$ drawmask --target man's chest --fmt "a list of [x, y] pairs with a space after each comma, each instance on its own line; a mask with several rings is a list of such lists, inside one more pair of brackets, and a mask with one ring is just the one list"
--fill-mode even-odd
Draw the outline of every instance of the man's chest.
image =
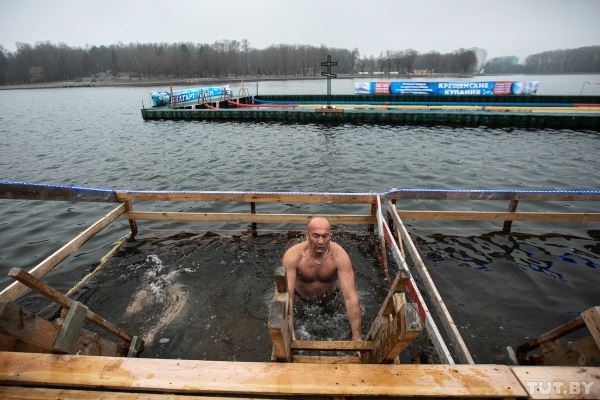
[[313, 262], [301, 262], [297, 270], [299, 274], [301, 279], [308, 282], [319, 281], [324, 282], [328, 282], [337, 278], [337, 270], [333, 261], [329, 260], [322, 264], [323, 265], [318, 265]]

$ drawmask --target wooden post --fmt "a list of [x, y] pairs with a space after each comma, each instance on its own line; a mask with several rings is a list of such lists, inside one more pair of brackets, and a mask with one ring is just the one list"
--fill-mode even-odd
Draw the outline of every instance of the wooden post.
[[79, 338], [81, 329], [85, 320], [85, 316], [88, 310], [85, 306], [78, 302], [72, 301], [71, 306], [63, 323], [54, 343], [54, 351], [65, 353], [72, 353], [77, 339]]
[[584, 311], [581, 315], [597, 347], [600, 349], [600, 306], [597, 306]]
[[[512, 220], [506, 220], [508, 221], [504, 221], [503, 228], [503, 233], [510, 233], [512, 224]], [[512, 213], [516, 211], [518, 203], [518, 200], [511, 200], [507, 211]]]
[[[373, 203], [371, 203], [370, 215], [375, 218], [376, 217], [377, 207], [377, 203], [375, 202]], [[374, 224], [369, 224], [368, 227], [368, 231], [372, 233], [374, 232]]]
[[267, 326], [273, 345], [273, 353], [272, 357], [274, 361], [287, 362], [292, 361], [292, 353], [291, 348], [293, 324], [291, 320], [290, 300], [287, 285], [287, 277], [285, 268], [282, 265], [275, 267], [274, 274], [276, 286], [275, 296], [269, 308], [268, 321]]
[[[251, 227], [252, 236], [255, 237], [257, 236], [257, 224], [256, 222], [252, 222]], [[256, 214], [256, 202], [252, 202], [250, 203], [251, 209], [251, 214]]]
[[392, 312], [394, 303], [393, 301], [394, 295], [405, 291], [410, 278], [408, 271], [400, 270], [397, 274], [389, 289], [385, 299], [370, 328], [366, 337], [368, 340], [372, 340], [376, 336], [378, 332], [388, 321], [388, 315]]
[[171, 108], [175, 109], [174, 108], [176, 107], [176, 103], [174, 98], [173, 95], [173, 85], [171, 81], [170, 86], [170, 92]]
[[380, 263], [384, 276], [385, 281], [389, 286], [391, 283], [389, 273], [387, 257], [386, 237], [385, 236], [383, 216], [381, 208], [381, 199], [379, 195], [377, 195], [375, 206], [375, 214], [377, 222], [378, 229], [378, 233], [380, 240]]
[[[64, 307], [70, 308], [72, 305], [72, 300], [60, 292], [19, 268], [14, 268], [10, 270], [9, 275], [20, 282], [47, 298], [55, 302]], [[95, 324], [103, 328], [126, 341], [129, 344], [133, 338], [124, 331], [108, 321], [88, 309], [86, 312], [86, 319]]]
[[276, 267], [274, 272], [276, 284], [276, 288], [277, 292], [282, 293], [286, 293], [288, 292], [287, 287], [287, 279], [286, 270], [283, 266], [279, 266], [277, 267]]
[[143, 340], [138, 336], [133, 336], [130, 346], [128, 350], [127, 357], [136, 357], [138, 353], [142, 350], [143, 350]]
[[391, 363], [415, 338], [419, 336], [423, 329], [417, 308], [414, 304], [408, 303], [403, 303], [399, 299], [398, 302], [400, 308], [394, 312], [392, 318], [385, 328], [381, 330], [374, 339], [374, 350], [365, 357], [365, 362], [378, 364], [381, 363]]
[[268, 329], [273, 345], [275, 361], [286, 362], [291, 361], [291, 335], [288, 318], [287, 307], [286, 301], [274, 300], [270, 304], [268, 319]]
[[[131, 231], [132, 232], [131, 237], [134, 238], [138, 231], [138, 229], [136, 221], [134, 218], [128, 217], [128, 219]], [[124, 202], [125, 206], [125, 213], [129, 213], [133, 211], [131, 201], [126, 201]]]

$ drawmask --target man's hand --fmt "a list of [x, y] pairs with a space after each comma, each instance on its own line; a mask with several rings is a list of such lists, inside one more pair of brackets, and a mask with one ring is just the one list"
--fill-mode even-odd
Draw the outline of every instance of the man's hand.
[[[361, 358], [362, 356], [362, 352], [360, 350], [356, 350], [358, 351], [355, 351], [355, 356]], [[362, 338], [363, 337], [359, 336], [352, 339], [354, 341], [358, 341], [362, 342]]]

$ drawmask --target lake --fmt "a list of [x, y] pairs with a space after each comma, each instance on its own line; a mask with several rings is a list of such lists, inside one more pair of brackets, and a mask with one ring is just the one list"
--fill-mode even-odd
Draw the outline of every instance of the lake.
[[[0, 91], [0, 179], [106, 188], [150, 190], [224, 190], [345, 192], [379, 192], [394, 188], [537, 189], [600, 188], [600, 134], [588, 131], [348, 125], [329, 126], [269, 123], [224, 123], [169, 121], [143, 122], [140, 112], [141, 104], [149, 105], [149, 87], [105, 87]], [[141, 238], [126, 245], [104, 270], [75, 295], [107, 319], [155, 337], [144, 356], [255, 360], [269, 359], [270, 349], [265, 327], [266, 305], [272, 292], [272, 270], [287, 247], [301, 239], [295, 234], [289, 235], [285, 226], [259, 226], [259, 237], [253, 238], [241, 224], [140, 223]], [[513, 223], [514, 234], [502, 234], [500, 225], [491, 223], [431, 223], [407, 221], [435, 281], [477, 362], [506, 362], [505, 346], [516, 346], [600, 303], [600, 231], [597, 224]], [[31, 268], [112, 208], [106, 204], [0, 200], [0, 285], [11, 283], [5, 273], [12, 267]], [[372, 316], [384, 292], [368, 233], [353, 227], [336, 227], [336, 238], [349, 249], [357, 274], [365, 316]], [[64, 292], [81, 279], [129, 228], [127, 222], [118, 222], [98, 235], [46, 278], [46, 282]], [[539, 94], [579, 94], [585, 81], [600, 81], [600, 75], [480, 76], [471, 80], [540, 80]], [[309, 94], [325, 92], [325, 81], [260, 81], [258, 94]], [[134, 204], [135, 209], [217, 212], [248, 211], [238, 204]], [[146, 302], [162, 305], [152, 314], [126, 314], [138, 290], [158, 287], [156, 296]], [[178, 310], [185, 321], [164, 321], [164, 312], [169, 312], [169, 294], [185, 293], [186, 306]], [[264, 212], [319, 212], [318, 206], [278, 205]], [[353, 93], [354, 80], [333, 80], [333, 94]], [[551, 204], [553, 209], [598, 211], [598, 204]], [[18, 302], [34, 311], [46, 305], [37, 296], [27, 295]], [[335, 316], [330, 330], [333, 336], [346, 334], [343, 314]], [[598, 87], [586, 86], [584, 94], [598, 94]], [[519, 210], [535, 210], [535, 204], [519, 204]], [[248, 81], [245, 85], [254, 95], [257, 83]], [[230, 85], [235, 94], [240, 85]]]

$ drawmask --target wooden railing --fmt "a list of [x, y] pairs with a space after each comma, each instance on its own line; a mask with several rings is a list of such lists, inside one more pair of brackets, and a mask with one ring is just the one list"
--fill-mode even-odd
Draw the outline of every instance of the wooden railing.
[[[381, 264], [387, 276], [387, 255], [388, 249], [400, 270], [408, 271], [407, 251], [413, 267], [424, 281], [424, 286], [461, 362], [469, 364], [473, 361], [416, 248], [402, 220], [403, 218], [489, 220], [505, 221], [504, 227], [510, 229], [510, 222], [514, 220], [543, 221], [576, 221], [593, 222], [600, 221], [600, 213], [528, 213], [516, 212], [518, 201], [600, 201], [600, 191], [513, 191], [467, 190], [463, 191], [445, 190], [391, 190], [380, 195], [373, 193], [324, 193], [268, 192], [196, 191], [121, 191], [79, 188], [53, 185], [25, 184], [18, 182], [0, 182], [0, 199], [55, 200], [122, 203], [28, 272], [35, 278], [40, 279], [77, 250], [88, 240], [121, 216], [129, 220], [132, 236], [137, 233], [139, 220], [210, 221], [252, 223], [252, 228], [256, 231], [256, 223], [304, 224], [315, 216], [323, 216], [336, 224], [359, 224], [372, 226], [377, 223], [380, 239]], [[394, 223], [395, 233], [384, 219], [383, 213], [385, 200], [392, 202], [405, 199], [412, 200], [500, 200], [509, 201], [509, 211], [503, 212], [398, 210], [391, 202], [386, 209], [389, 220]], [[207, 213], [134, 211], [133, 204], [141, 201], [168, 202], [217, 202], [250, 203], [250, 213]], [[361, 204], [370, 206], [370, 212], [366, 214], [293, 214], [256, 213], [256, 203]], [[443, 363], [454, 363], [450, 353], [417, 287], [413, 277], [409, 275], [408, 292]], [[15, 282], [0, 292], [0, 301], [14, 301], [29, 289], [20, 282]], [[285, 345], [288, 349], [305, 344], [288, 341]], [[289, 358], [290, 353], [277, 356]], [[397, 234], [398, 242], [392, 237]]]

